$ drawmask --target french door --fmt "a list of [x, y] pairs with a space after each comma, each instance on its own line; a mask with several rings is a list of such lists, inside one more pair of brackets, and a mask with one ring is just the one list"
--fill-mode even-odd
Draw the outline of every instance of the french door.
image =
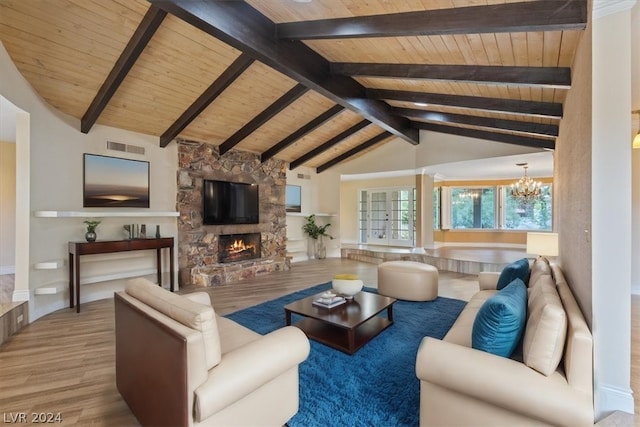
[[415, 190], [411, 188], [395, 188], [391, 189], [360, 190], [360, 237], [361, 243], [389, 245], [394, 246], [413, 246], [415, 233], [414, 221], [415, 213]]

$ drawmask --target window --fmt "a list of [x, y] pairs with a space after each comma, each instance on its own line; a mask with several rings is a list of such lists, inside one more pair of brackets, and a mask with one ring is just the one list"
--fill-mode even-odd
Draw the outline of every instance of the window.
[[437, 230], [442, 228], [441, 223], [440, 217], [441, 213], [440, 205], [441, 199], [441, 187], [438, 188], [434, 188], [433, 193], [433, 228]]
[[512, 230], [552, 230], [552, 208], [551, 185], [544, 185], [542, 188], [542, 195], [538, 198], [527, 203], [523, 203], [511, 196], [508, 186], [503, 188], [504, 207], [503, 214], [502, 228]]
[[[525, 203], [511, 196], [508, 186], [482, 187], [444, 187], [434, 190], [434, 229], [438, 227], [437, 219], [441, 228], [459, 230], [467, 229], [504, 230], [537, 230], [548, 231], [552, 230], [552, 185], [548, 184], [542, 186], [542, 195], [538, 198]], [[438, 189], [440, 193], [440, 197], [435, 196]], [[436, 209], [436, 204], [439, 199], [439, 209]]]
[[451, 188], [451, 223], [452, 229], [492, 229], [496, 228], [496, 188], [471, 188], [461, 187], [461, 188]]

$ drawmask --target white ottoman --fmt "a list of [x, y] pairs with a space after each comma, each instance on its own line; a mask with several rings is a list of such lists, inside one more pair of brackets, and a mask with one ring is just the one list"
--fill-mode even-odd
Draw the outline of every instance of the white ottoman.
[[419, 262], [409, 261], [390, 261], [379, 264], [378, 269], [378, 290], [379, 294], [403, 300], [418, 301], [428, 301], [436, 299], [438, 294], [438, 282], [439, 276], [437, 268], [431, 265]]

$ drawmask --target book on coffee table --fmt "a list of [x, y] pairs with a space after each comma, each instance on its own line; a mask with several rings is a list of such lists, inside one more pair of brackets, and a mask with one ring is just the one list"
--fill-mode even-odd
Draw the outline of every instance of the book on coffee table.
[[333, 308], [346, 303], [346, 299], [341, 296], [325, 297], [321, 297], [315, 298], [312, 304], [319, 307], [328, 308]]

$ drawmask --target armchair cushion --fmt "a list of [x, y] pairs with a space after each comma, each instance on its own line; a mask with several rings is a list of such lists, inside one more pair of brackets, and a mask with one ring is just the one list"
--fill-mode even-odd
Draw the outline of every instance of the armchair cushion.
[[244, 397], [263, 385], [274, 379], [290, 369], [295, 368], [308, 357], [310, 349], [309, 341], [301, 330], [292, 326], [287, 326], [272, 332], [225, 354], [221, 363], [210, 371], [208, 380], [195, 390], [195, 420], [199, 422], [207, 418]]
[[221, 349], [215, 313], [211, 305], [205, 305], [184, 297], [167, 291], [143, 278], [137, 278], [128, 281], [125, 288], [126, 293], [132, 296], [165, 315], [184, 325], [201, 332], [203, 339], [207, 369], [211, 369], [221, 361]]
[[552, 274], [550, 265], [548, 259], [542, 257], [538, 257], [533, 263], [530, 268], [530, 273], [529, 280], [527, 284], [528, 288], [533, 289], [531, 288], [535, 287], [541, 277]]
[[528, 283], [529, 277], [529, 262], [527, 258], [523, 258], [506, 266], [502, 271], [498, 280], [497, 284], [496, 289], [500, 290], [509, 284], [515, 279], [518, 278], [524, 283]]
[[504, 288], [483, 303], [474, 321], [472, 331], [472, 348], [508, 358], [516, 347], [523, 333], [526, 320], [527, 298], [527, 292], [526, 287], [522, 280], [516, 278]]
[[523, 340], [523, 360], [526, 365], [549, 377], [557, 369], [563, 354], [567, 328], [567, 321], [566, 314], [551, 275], [545, 275], [539, 279], [538, 283], [530, 292], [528, 305], [529, 313]]

